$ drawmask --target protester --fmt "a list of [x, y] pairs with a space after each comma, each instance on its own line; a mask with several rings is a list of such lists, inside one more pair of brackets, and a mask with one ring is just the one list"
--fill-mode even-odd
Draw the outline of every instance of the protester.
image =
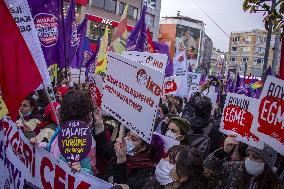
[[[67, 122], [73, 120], [78, 120], [83, 122], [91, 126], [92, 126], [93, 118], [92, 113], [93, 115], [93, 107], [90, 95], [85, 92], [79, 91], [69, 91], [63, 98], [61, 106], [60, 115], [60, 124], [57, 128], [49, 143], [50, 144], [44, 143], [39, 143], [39, 146], [47, 148], [49, 152], [53, 154], [57, 158], [59, 158], [66, 161], [61, 155], [58, 144], [58, 135], [60, 131], [60, 125], [64, 125]], [[95, 146], [96, 146], [95, 142], [93, 139], [91, 150], [86, 158], [85, 158], [79, 162], [73, 162], [70, 167], [76, 171], [82, 171], [94, 175], [96, 174], [96, 150]]]
[[188, 133], [191, 129], [191, 124], [186, 120], [182, 118], [178, 117], [172, 117], [169, 121], [168, 126], [167, 124], [165, 132], [162, 132], [162, 134], [169, 137], [174, 139], [178, 141], [180, 141], [181, 144], [185, 145], [189, 145], [189, 142]]
[[19, 111], [20, 113], [20, 117], [17, 121], [16, 123], [18, 127], [20, 127], [23, 131], [25, 136], [29, 139], [30, 139], [36, 136], [34, 132], [34, 129], [40, 124], [42, 116], [39, 114], [38, 113], [38, 107], [36, 101], [32, 96], [29, 96], [25, 98], [25, 99], [21, 104]]
[[182, 145], [177, 145], [170, 148], [168, 152], [168, 156], [160, 161], [157, 165], [155, 171], [155, 175], [152, 176], [146, 179], [144, 184], [143, 189], [207, 189], [207, 182], [203, 174], [203, 162], [198, 152], [190, 147]]
[[224, 145], [224, 147], [210, 154], [208, 158], [205, 163], [206, 169], [210, 172], [209, 176], [210, 180], [210, 188], [219, 189], [232, 189], [230, 188], [239, 189], [267, 189], [265, 188], [276, 189], [281, 188], [281, 184], [272, 169], [276, 160], [277, 153], [273, 149], [266, 145], [262, 151], [256, 148], [249, 146], [246, 151], [247, 155], [244, 160], [240, 159], [234, 162], [231, 158], [239, 144], [235, 139], [236, 138], [231, 136], [226, 138]]

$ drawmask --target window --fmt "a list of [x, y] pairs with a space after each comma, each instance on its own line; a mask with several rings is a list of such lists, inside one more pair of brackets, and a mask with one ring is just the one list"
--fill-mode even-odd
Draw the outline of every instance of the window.
[[257, 60], [257, 64], [263, 64], [264, 63], [264, 59], [258, 58]]
[[243, 57], [242, 60], [242, 62], [248, 62], [248, 57]]
[[[128, 6], [128, 17], [131, 19], [137, 20], [138, 16], [138, 9], [132, 6]], [[124, 9], [126, 5], [125, 3], [119, 2], [119, 15], [122, 15], [124, 11]]]
[[237, 51], [237, 47], [232, 47], [232, 51]]
[[113, 12], [115, 13], [116, 11], [116, 0], [105, 0], [104, 9], [108, 11]]
[[[104, 34], [106, 26], [106, 24], [100, 23], [91, 22], [90, 26], [90, 30], [89, 37], [92, 41], [97, 41], [100, 36], [101, 38]], [[109, 29], [109, 43], [112, 41], [110, 41], [113, 37], [114, 31], [114, 27], [108, 25]]]
[[115, 0], [90, 0], [90, 5], [96, 7], [103, 9], [107, 11], [114, 12], [115, 14], [116, 10], [116, 7], [117, 1]]
[[234, 58], [233, 56], [230, 60], [231, 62], [235, 62], [236, 60], [235, 56]]
[[239, 37], [235, 37], [234, 36], [233, 41], [238, 42], [240, 41], [240, 37], [238, 36]]

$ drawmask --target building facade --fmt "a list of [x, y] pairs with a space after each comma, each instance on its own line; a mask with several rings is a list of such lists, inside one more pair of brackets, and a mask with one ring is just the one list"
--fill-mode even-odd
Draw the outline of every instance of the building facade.
[[[88, 23], [87, 36], [93, 43], [97, 42], [98, 37], [101, 37], [104, 33], [107, 24], [109, 28], [109, 42], [111, 42], [113, 36], [116, 28], [118, 27], [119, 23], [125, 7], [128, 3], [128, 28], [129, 32], [133, 29], [137, 21], [140, 17], [141, 12], [143, 3], [147, 3], [148, 7], [147, 6], [146, 22], [153, 36], [153, 40], [157, 40], [158, 35], [159, 31], [159, 27], [161, 4], [161, 0], [88, 0], [80, 1], [76, 0], [77, 4], [76, 8], [77, 16], [78, 21], [82, 21], [86, 14], [88, 19]], [[68, 0], [67, 0], [65, 4], [68, 7]]]
[[205, 34], [204, 37], [204, 41], [203, 45], [204, 49], [203, 52], [202, 61], [201, 61], [199, 66], [202, 70], [203, 69], [207, 70], [207, 74], [209, 70], [211, 65], [209, 64], [211, 63], [213, 47], [213, 43], [210, 37]]
[[160, 31], [159, 40], [167, 44], [168, 44], [170, 51], [170, 55], [172, 59], [176, 54], [180, 53], [184, 50], [186, 50], [187, 61], [191, 66], [193, 70], [197, 69], [199, 64], [202, 60], [204, 45], [203, 47], [205, 31], [204, 24], [202, 21], [197, 20], [187, 17], [181, 16], [179, 12], [176, 17], [163, 17], [160, 22]]
[[210, 66], [209, 75], [214, 75], [216, 76], [220, 74], [221, 76], [221, 74], [225, 75], [226, 74], [227, 66], [227, 56], [225, 52], [221, 51], [221, 50], [214, 47], [212, 51], [212, 55], [210, 63]]
[[[243, 75], [246, 69], [246, 75], [251, 74], [257, 76], [262, 76], [262, 70], [264, 62], [264, 57], [266, 45], [266, 41], [267, 31], [263, 30], [255, 29], [256, 30], [236, 32], [231, 33], [231, 41], [230, 39], [228, 58], [230, 71], [235, 72], [236, 67], [238, 64], [239, 72]], [[272, 44], [271, 45], [268, 61], [268, 65], [269, 67], [272, 63], [273, 51]]]

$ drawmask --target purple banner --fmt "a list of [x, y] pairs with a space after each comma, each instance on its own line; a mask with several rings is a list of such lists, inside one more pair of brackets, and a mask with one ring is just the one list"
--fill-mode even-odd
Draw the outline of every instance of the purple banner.
[[29, 6], [30, 6], [32, 15], [34, 19], [36, 30], [37, 28], [39, 38], [43, 51], [46, 61], [48, 67], [54, 64], [58, 64], [58, 68], [64, 68], [65, 64], [64, 54], [63, 29], [63, 24], [62, 11], [63, 1], [55, 0], [28, 0]]
[[168, 55], [168, 60], [167, 65], [165, 71], [165, 77], [169, 77], [173, 75], [173, 63], [170, 57], [168, 45], [164, 44], [154, 41], [153, 41], [155, 49], [156, 54], [157, 53], [166, 54]]
[[127, 50], [130, 51], [134, 51], [147, 52], [148, 47], [147, 44], [147, 35], [145, 19], [147, 7], [145, 4], [143, 7], [142, 13], [140, 18], [137, 22], [133, 30], [129, 36], [127, 40]]

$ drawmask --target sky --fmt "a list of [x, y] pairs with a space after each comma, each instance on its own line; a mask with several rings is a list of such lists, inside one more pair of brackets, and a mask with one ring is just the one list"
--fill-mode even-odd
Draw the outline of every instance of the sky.
[[161, 17], [168, 16], [177, 16], [177, 11], [181, 11], [181, 15], [191, 17], [191, 18], [203, 21], [206, 25], [205, 26], [205, 33], [211, 38], [213, 42], [213, 46], [227, 52], [229, 45], [229, 38], [207, 17], [198, 7], [199, 5], [229, 36], [231, 32], [237, 31], [248, 30], [259, 28], [260, 29], [264, 29], [263, 17], [263, 13], [256, 13], [252, 14], [243, 11], [242, 6], [243, 0], [162, 0], [161, 11]]

